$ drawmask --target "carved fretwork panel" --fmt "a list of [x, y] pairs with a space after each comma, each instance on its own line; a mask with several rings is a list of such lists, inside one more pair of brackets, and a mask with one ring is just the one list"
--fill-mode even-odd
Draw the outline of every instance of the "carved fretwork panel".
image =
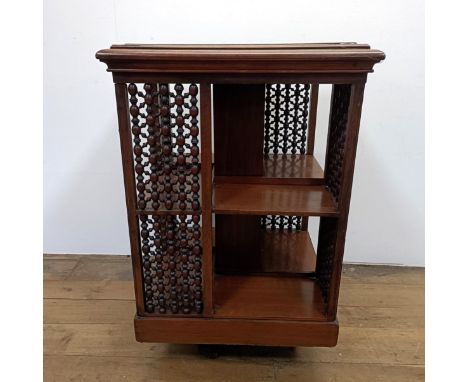
[[329, 126], [327, 155], [325, 169], [325, 182], [335, 201], [338, 203], [340, 194], [343, 174], [343, 162], [345, 151], [345, 147], [347, 132], [347, 125], [348, 111], [351, 92], [351, 85], [334, 85], [333, 90], [331, 108], [330, 112], [331, 114]]
[[329, 218], [323, 217], [320, 219], [319, 236], [317, 250], [316, 274], [322, 293], [325, 303], [329, 302], [330, 281], [331, 283], [335, 253], [337, 230], [337, 218]]
[[[306, 152], [309, 106], [310, 84], [266, 84], [265, 101], [264, 155], [275, 154], [305, 154]], [[300, 230], [302, 223], [302, 217], [298, 216], [270, 216], [263, 216], [261, 222], [263, 228], [269, 229], [288, 230]]]
[[143, 273], [145, 310], [149, 313], [164, 314], [201, 314], [203, 309], [202, 298], [202, 257], [201, 238], [200, 215], [139, 215]]
[[302, 220], [302, 216], [295, 216], [273, 215], [261, 216], [261, 225], [263, 229], [274, 230], [286, 230], [290, 231], [297, 230], [301, 230]]
[[264, 154], [306, 154], [307, 132], [307, 122], [309, 111], [309, 102], [310, 84], [267, 84], [265, 96], [265, 119]]
[[198, 102], [198, 84], [132, 84], [128, 85], [131, 126], [133, 137], [134, 162], [138, 210], [165, 210], [200, 211], [200, 176]]

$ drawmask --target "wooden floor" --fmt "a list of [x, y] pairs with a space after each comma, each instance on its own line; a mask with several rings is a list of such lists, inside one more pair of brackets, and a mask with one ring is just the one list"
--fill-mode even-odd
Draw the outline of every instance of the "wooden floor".
[[215, 349], [220, 356], [215, 359], [209, 358], [213, 349], [187, 345], [143, 344], [135, 342], [133, 330], [134, 301], [130, 258], [122, 256], [67, 256], [45, 255], [44, 260], [44, 382], [78, 381], [107, 381], [118, 382], [163, 381], [178, 382], [239, 381], [352, 382], [424, 381], [424, 269], [381, 266], [345, 266], [339, 308], [340, 334], [337, 348], [323, 348], [219, 347]]

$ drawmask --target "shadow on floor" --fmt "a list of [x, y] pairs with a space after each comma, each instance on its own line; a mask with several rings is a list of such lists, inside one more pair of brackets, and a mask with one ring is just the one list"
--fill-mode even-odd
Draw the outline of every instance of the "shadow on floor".
[[198, 354], [201, 356], [208, 358], [228, 357], [247, 358], [282, 358], [287, 359], [296, 357], [296, 347], [290, 347], [258, 346], [228, 345], [192, 345], [170, 344], [167, 349], [167, 352], [173, 354]]

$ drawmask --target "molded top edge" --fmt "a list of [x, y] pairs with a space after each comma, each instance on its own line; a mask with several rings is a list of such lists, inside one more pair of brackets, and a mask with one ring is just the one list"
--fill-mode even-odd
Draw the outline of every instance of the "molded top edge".
[[263, 44], [136, 44], [132, 43], [122, 44], [114, 44], [109, 48], [114, 49], [150, 49], [154, 50], [160, 49], [164, 50], [168, 49], [181, 50], [187, 49], [202, 50], [212, 49], [227, 50], [231, 49], [236, 50], [242, 49], [249, 50], [274, 49], [341, 49], [345, 48], [362, 49], [370, 49], [369, 44], [359, 44], [355, 42], [324, 42], [322, 43], [307, 43]]
[[108, 49], [99, 50], [96, 54], [96, 58], [106, 63], [111, 71], [128, 71], [135, 70], [175, 72], [182, 70], [186, 72], [202, 72], [218, 71], [235, 72], [239, 71], [248, 72], [276, 71], [309, 72], [337, 71], [346, 72], [370, 72], [374, 64], [384, 59], [385, 55], [382, 51], [370, 48], [368, 44], [359, 44], [352, 42], [341, 42], [342, 43], [254, 44], [181, 44], [171, 45], [133, 44], [113, 45]]

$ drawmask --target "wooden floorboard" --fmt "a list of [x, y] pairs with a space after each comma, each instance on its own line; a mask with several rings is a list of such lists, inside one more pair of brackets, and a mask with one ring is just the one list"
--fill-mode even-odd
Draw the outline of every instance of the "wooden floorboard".
[[214, 348], [220, 357], [212, 360], [194, 345], [144, 344], [135, 342], [133, 330], [133, 317], [135, 309], [130, 258], [126, 256], [62, 255], [44, 255], [44, 381], [51, 381], [239, 381], [374, 381], [424, 381], [424, 269], [382, 266], [344, 265], [339, 311], [340, 333], [337, 348], [289, 348], [220, 346]]

